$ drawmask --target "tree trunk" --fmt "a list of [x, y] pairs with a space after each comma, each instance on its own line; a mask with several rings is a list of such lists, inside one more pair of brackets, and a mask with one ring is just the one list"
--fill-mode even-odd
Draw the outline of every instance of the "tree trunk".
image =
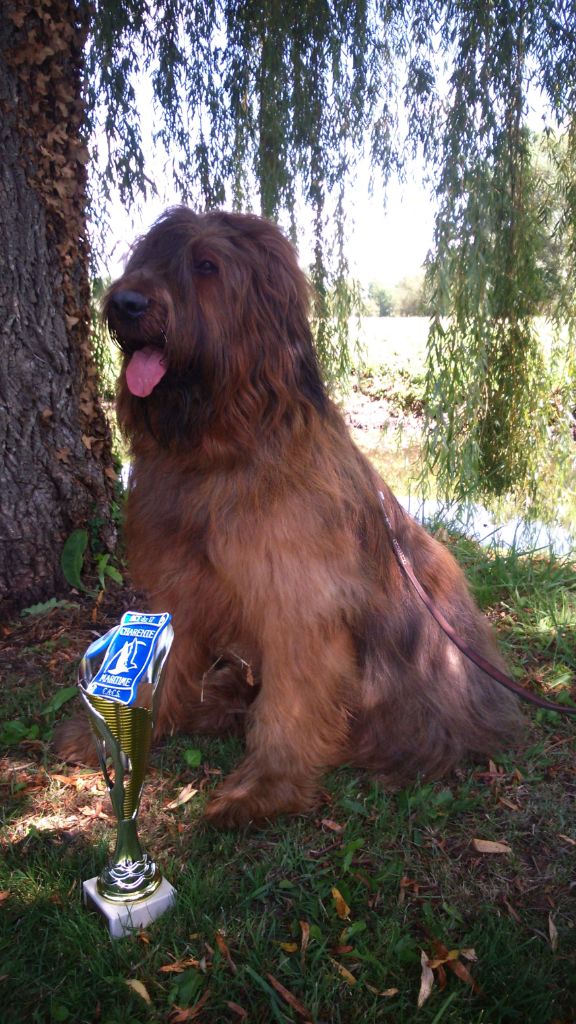
[[88, 248], [86, 238], [86, 149], [82, 142], [81, 66], [83, 35], [76, 6], [69, 0], [9, 0], [0, 20], [0, 360], [0, 615], [61, 593], [65, 583], [58, 565], [64, 541], [74, 528], [99, 525], [100, 543], [109, 548], [114, 536], [109, 512], [114, 480], [109, 432], [98, 400], [96, 371], [90, 358]]

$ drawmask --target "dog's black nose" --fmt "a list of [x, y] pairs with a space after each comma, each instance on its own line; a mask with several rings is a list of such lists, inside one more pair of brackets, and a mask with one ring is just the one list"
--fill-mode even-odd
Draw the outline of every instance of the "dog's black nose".
[[113, 308], [118, 315], [133, 320], [137, 319], [144, 314], [149, 305], [150, 301], [147, 297], [137, 291], [127, 290], [123, 290], [112, 294], [109, 301], [109, 306]]

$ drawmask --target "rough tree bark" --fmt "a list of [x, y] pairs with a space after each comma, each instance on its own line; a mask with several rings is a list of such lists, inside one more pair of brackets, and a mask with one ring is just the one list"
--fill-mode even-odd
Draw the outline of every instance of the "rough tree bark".
[[86, 173], [87, 151], [81, 139], [83, 112], [81, 93], [82, 30], [77, 6], [70, 0], [9, 0], [0, 19], [0, 451], [0, 615], [60, 593], [64, 583], [58, 566], [63, 543], [73, 529], [98, 521], [105, 545], [114, 537], [109, 514], [114, 478], [109, 433], [96, 393], [96, 372], [90, 357], [88, 249], [86, 237]]

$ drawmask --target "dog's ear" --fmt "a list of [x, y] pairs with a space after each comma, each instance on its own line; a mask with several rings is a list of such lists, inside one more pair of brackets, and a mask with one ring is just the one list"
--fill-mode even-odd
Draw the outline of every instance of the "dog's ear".
[[263, 240], [262, 252], [265, 259], [265, 265], [255, 277], [255, 283], [258, 290], [266, 328], [275, 331], [268, 355], [273, 361], [275, 355], [283, 364], [287, 356], [291, 366], [293, 381], [299, 393], [321, 413], [326, 409], [327, 396], [314, 344], [310, 323], [310, 312], [313, 300], [313, 288], [299, 265], [296, 251], [290, 242], [275, 225], [269, 225], [270, 231]]
[[327, 406], [328, 398], [317, 355], [312, 342], [302, 346], [296, 343], [297, 368], [297, 381], [299, 389], [305, 398], [321, 413], [325, 412]]

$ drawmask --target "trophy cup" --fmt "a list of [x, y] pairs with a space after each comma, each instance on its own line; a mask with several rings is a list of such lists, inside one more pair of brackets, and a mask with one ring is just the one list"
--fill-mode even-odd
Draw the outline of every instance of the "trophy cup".
[[151, 745], [155, 706], [158, 696], [162, 670], [174, 637], [169, 613], [155, 614], [125, 612], [119, 625], [90, 645], [80, 663], [78, 683], [80, 695], [88, 715], [101, 767], [117, 820], [117, 842], [111, 861], [98, 876], [83, 883], [84, 902], [93, 906], [106, 918], [111, 937], [118, 937], [155, 919], [174, 903], [175, 890], [162, 876], [157, 865], [142, 849], [137, 832], [137, 816]]

